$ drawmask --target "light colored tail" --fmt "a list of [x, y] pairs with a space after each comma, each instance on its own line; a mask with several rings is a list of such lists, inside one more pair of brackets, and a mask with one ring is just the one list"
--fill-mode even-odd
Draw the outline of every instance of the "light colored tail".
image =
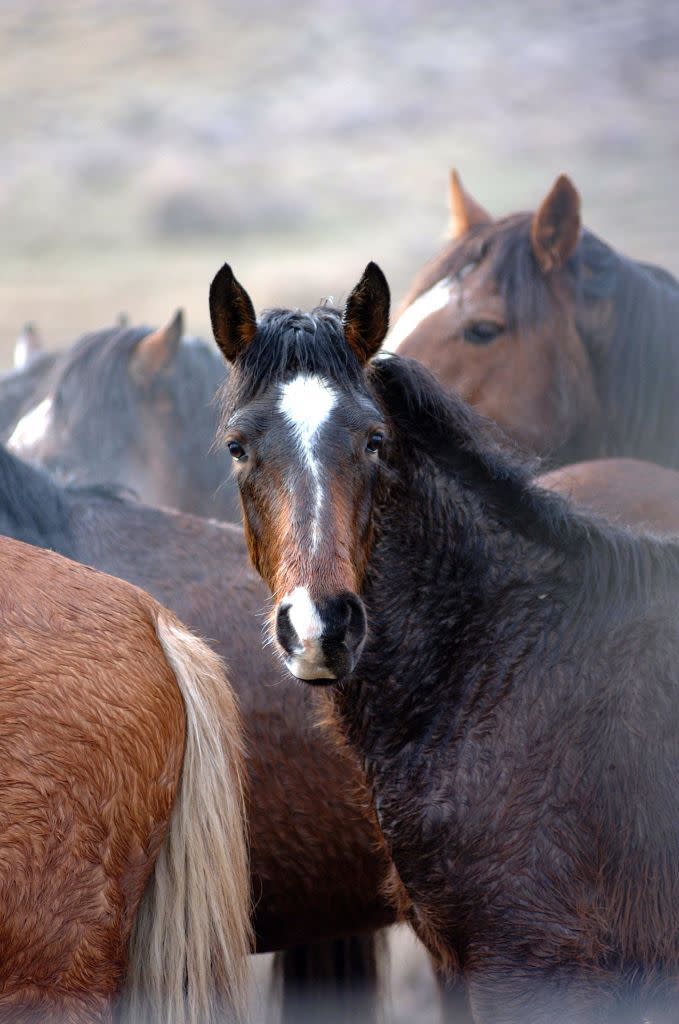
[[158, 610], [157, 635], [177, 680], [186, 709], [186, 738], [182, 774], [169, 828], [137, 915], [130, 942], [127, 988], [121, 1004], [121, 1019], [132, 1024], [209, 1024], [245, 1017], [248, 958], [252, 945], [250, 914], [250, 882], [243, 797], [243, 749], [238, 712], [219, 657], [163, 609]]

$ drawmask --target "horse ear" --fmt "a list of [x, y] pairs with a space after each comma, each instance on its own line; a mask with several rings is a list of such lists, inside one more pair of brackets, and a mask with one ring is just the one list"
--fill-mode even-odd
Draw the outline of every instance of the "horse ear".
[[348, 297], [343, 317], [343, 327], [347, 342], [361, 363], [365, 363], [377, 353], [385, 337], [389, 327], [390, 293], [388, 284], [382, 271], [376, 263], [370, 262], [366, 267], [361, 279]]
[[566, 175], [562, 174], [557, 179], [551, 190], [534, 216], [531, 225], [531, 243], [536, 260], [542, 272], [546, 274], [564, 265], [577, 246], [581, 226], [580, 213], [580, 197], [572, 182]]
[[209, 302], [211, 321], [215, 340], [227, 360], [231, 362], [244, 353], [256, 334], [257, 327], [256, 316], [252, 302], [248, 294], [235, 277], [229, 265], [225, 263], [217, 273], [210, 287]]
[[43, 350], [43, 343], [39, 332], [34, 323], [26, 323], [15, 342], [13, 357], [13, 365], [15, 369], [20, 370], [24, 369], [32, 359], [32, 358]]
[[492, 223], [492, 218], [483, 207], [475, 201], [463, 187], [458, 171], [454, 168], [450, 171], [449, 190], [449, 199], [451, 222], [451, 239], [456, 240], [463, 236], [471, 227], [475, 225]]
[[184, 317], [183, 312], [180, 308], [167, 325], [143, 337], [136, 346], [131, 356], [129, 366], [130, 373], [139, 381], [149, 379], [166, 368], [175, 356], [182, 338], [184, 327]]

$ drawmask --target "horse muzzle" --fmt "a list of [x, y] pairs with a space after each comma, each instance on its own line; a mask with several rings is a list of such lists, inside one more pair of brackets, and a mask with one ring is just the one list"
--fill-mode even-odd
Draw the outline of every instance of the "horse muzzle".
[[293, 676], [315, 685], [330, 685], [349, 676], [360, 658], [367, 632], [367, 622], [363, 602], [354, 594], [347, 592], [318, 601], [312, 599], [307, 588], [297, 587], [281, 601], [276, 612], [275, 629], [276, 640], [283, 653], [286, 666]]

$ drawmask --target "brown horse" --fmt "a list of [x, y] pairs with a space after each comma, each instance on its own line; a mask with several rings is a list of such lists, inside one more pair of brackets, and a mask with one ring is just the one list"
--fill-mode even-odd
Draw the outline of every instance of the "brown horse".
[[276, 309], [256, 321], [249, 297], [225, 265], [212, 283], [210, 302], [215, 337], [232, 367], [224, 399], [223, 437], [236, 466], [251, 557], [273, 592], [272, 634], [292, 675], [319, 685], [333, 683], [329, 701], [343, 734], [363, 761], [396, 870], [394, 886], [420, 935], [441, 960], [464, 973], [476, 1022], [670, 1021], [679, 1012], [679, 824], [678, 654], [679, 544], [615, 528], [534, 484], [529, 470], [505, 449], [488, 425], [414, 361], [393, 357], [370, 363], [387, 331], [390, 292], [381, 271], [371, 263], [341, 314], [326, 307], [307, 314]]
[[111, 1021], [115, 1002], [119, 1020], [215, 1022], [242, 1010], [250, 937], [248, 873], [242, 794], [241, 724], [219, 659], [144, 591], [45, 551], [2, 537], [0, 541], [0, 569], [5, 585], [0, 605], [0, 823], [0, 1015], [4, 1021]]
[[201, 635], [209, 637], [229, 667], [229, 678], [238, 695], [246, 739], [247, 791], [255, 933], [258, 951], [276, 950], [307, 942], [373, 931], [396, 921], [396, 910], [381, 890], [391, 868], [355, 758], [319, 729], [311, 696], [287, 677], [273, 651], [262, 648], [262, 614], [269, 600], [265, 587], [249, 566], [242, 529], [125, 500], [101, 488], [64, 488], [0, 447], [0, 534], [54, 550], [145, 588]]
[[[179, 311], [167, 326], [157, 330], [120, 324], [84, 335], [63, 353], [37, 355], [24, 370], [6, 375], [0, 386], [0, 425], [11, 449], [22, 457], [45, 466], [63, 482], [83, 484], [105, 481], [135, 493], [143, 501], [229, 521], [240, 518], [236, 489], [226, 477], [228, 463], [223, 453], [211, 450], [218, 418], [212, 400], [226, 370], [218, 352], [199, 339], [183, 336], [183, 317]], [[172, 446], [164, 442], [165, 438], [173, 438]]]
[[428, 366], [445, 386], [454, 390], [524, 446], [557, 464], [605, 456], [632, 456], [679, 468], [679, 357], [679, 283], [660, 268], [626, 259], [585, 229], [581, 231], [579, 195], [567, 177], [561, 175], [535, 214], [517, 214], [495, 221], [466, 193], [454, 171], [451, 180], [453, 237], [440, 254], [417, 275], [391, 333], [391, 346]]

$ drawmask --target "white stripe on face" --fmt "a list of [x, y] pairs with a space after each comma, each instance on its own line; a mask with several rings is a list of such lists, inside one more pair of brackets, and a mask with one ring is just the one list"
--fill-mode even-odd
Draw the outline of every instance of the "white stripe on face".
[[320, 516], [323, 502], [320, 469], [316, 455], [317, 442], [322, 426], [326, 423], [337, 400], [337, 394], [329, 384], [321, 378], [309, 375], [301, 375], [281, 386], [278, 407], [292, 429], [296, 441], [301, 451], [304, 462], [310, 473], [314, 488], [314, 514], [311, 526], [312, 538], [312, 548], [315, 552], [318, 545]]
[[421, 323], [434, 313], [442, 309], [450, 302], [451, 296], [452, 281], [450, 277], [443, 279], [416, 299], [401, 315], [388, 335], [385, 344], [392, 351], [396, 351], [406, 338], [410, 336]]
[[323, 678], [333, 678], [333, 674], [326, 668], [321, 643], [323, 632], [323, 624], [316, 607], [306, 587], [296, 587], [290, 594], [285, 596], [281, 602], [282, 608], [287, 606], [289, 619], [301, 646], [299, 650], [285, 659], [286, 666], [297, 678], [309, 680]]
[[20, 454], [37, 444], [45, 438], [49, 428], [52, 403], [51, 398], [46, 398], [32, 409], [18, 421], [13, 432], [7, 442], [7, 447]]

